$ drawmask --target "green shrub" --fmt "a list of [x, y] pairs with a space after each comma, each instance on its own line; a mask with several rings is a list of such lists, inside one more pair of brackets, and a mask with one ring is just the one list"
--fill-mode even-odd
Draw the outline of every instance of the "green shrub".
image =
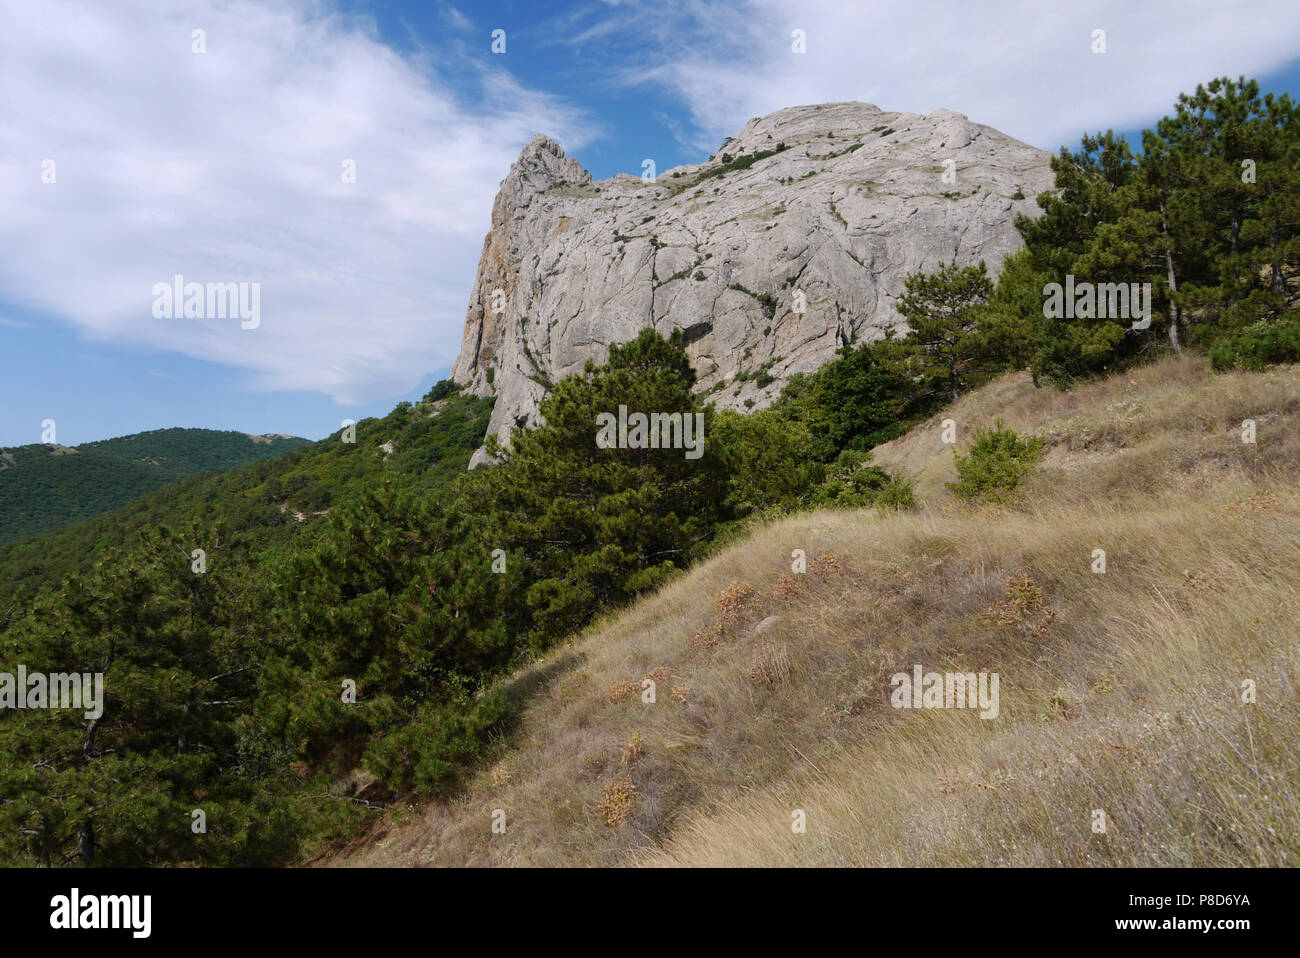
[[914, 490], [912, 482], [904, 477], [898, 476], [889, 476], [887, 480], [878, 486], [875, 492], [874, 504], [884, 508], [899, 510], [910, 509], [914, 504]]
[[1212, 346], [1210, 352], [1212, 365], [1217, 371], [1236, 367], [1258, 371], [1270, 364], [1300, 361], [1300, 321], [1273, 323], [1262, 321], [1252, 324], [1233, 335], [1222, 338]]
[[449, 379], [445, 379], [438, 382], [421, 401], [426, 402], [434, 402], [446, 398], [459, 392], [461, 388], [458, 384]]
[[507, 731], [513, 714], [509, 701], [499, 689], [471, 703], [454, 702], [422, 704], [413, 720], [370, 745], [363, 758], [363, 766], [388, 786], [402, 792], [414, 790], [426, 794], [444, 793], [461, 780], [465, 771], [482, 758], [492, 738]]
[[790, 377], [774, 407], [784, 416], [804, 423], [814, 437], [813, 456], [820, 461], [831, 462], [845, 449], [864, 451], [898, 436], [915, 417], [908, 405], [908, 381], [883, 367], [876, 357], [875, 344], [856, 347], [844, 347], [834, 360], [812, 374], [796, 374]]
[[695, 186], [708, 179], [734, 171], [747, 169], [757, 162], [783, 151], [786, 147], [780, 143], [776, 148], [757, 152], [747, 156], [742, 154], [735, 157], [728, 153], [722, 153], [720, 165], [701, 174], [695, 182]]
[[833, 462], [831, 476], [812, 492], [811, 501], [812, 506], [831, 506], [845, 508], [858, 508], [873, 506], [896, 509], [908, 509], [915, 503], [912, 483], [905, 478], [892, 475], [879, 466], [865, 465], [870, 454], [855, 450], [846, 450]]
[[974, 444], [969, 454], [964, 456], [954, 453], [959, 482], [947, 484], [958, 498], [969, 500], [985, 499], [996, 502], [1004, 501], [1007, 494], [1015, 490], [1040, 457], [1043, 440], [1037, 437], [1023, 438], [1013, 430], [1004, 428], [999, 420], [994, 429], [976, 431]]
[[710, 439], [728, 463], [728, 506], [736, 515], [743, 515], [779, 504], [792, 504], [810, 487], [822, 482], [826, 473], [825, 466], [815, 461], [812, 455], [813, 437], [804, 424], [783, 418], [777, 411], [766, 409], [748, 416], [727, 410], [716, 415]]

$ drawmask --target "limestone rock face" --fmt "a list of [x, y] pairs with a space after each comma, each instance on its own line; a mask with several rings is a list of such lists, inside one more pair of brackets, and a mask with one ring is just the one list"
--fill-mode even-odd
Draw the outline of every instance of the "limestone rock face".
[[[1016, 212], [1039, 215], [1034, 198], [1054, 186], [1048, 154], [946, 109], [923, 115], [887, 112], [868, 104], [852, 102], [788, 108], [750, 122], [705, 163], [660, 171], [653, 181], [624, 173], [598, 183], [551, 139], [538, 135], [523, 149], [496, 196], [452, 379], [476, 394], [499, 397], [488, 429], [508, 445], [510, 427], [534, 424], [548, 384], [579, 371], [589, 357], [603, 363], [610, 343], [629, 341], [645, 328], [683, 329], [702, 392], [718, 408], [757, 409], [773, 401], [791, 373], [814, 371], [846, 343], [871, 341], [905, 325], [894, 307], [908, 273], [933, 270], [954, 257], [962, 266], [984, 260], [992, 271], [1022, 244], [1013, 224]], [[482, 449], [470, 467], [486, 461]]]

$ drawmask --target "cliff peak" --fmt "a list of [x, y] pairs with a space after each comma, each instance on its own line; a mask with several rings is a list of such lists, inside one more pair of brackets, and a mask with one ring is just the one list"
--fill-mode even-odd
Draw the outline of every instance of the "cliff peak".
[[610, 343], [629, 341], [645, 328], [683, 328], [702, 391], [719, 408], [756, 409], [772, 401], [790, 375], [822, 366], [845, 343], [871, 340], [905, 327], [894, 306], [905, 277], [953, 259], [964, 265], [984, 259], [993, 270], [1022, 243], [1013, 223], [1017, 213], [1038, 214], [1033, 197], [1053, 187], [1049, 154], [944, 108], [925, 114], [891, 112], [861, 101], [789, 107], [751, 120], [704, 162], [660, 170], [654, 180], [624, 173], [598, 182], [549, 136], [533, 136], [503, 180], [471, 295], [462, 347], [451, 377], [477, 394], [499, 397], [489, 430], [508, 443], [510, 427], [534, 423], [548, 384], [580, 370], [588, 357], [603, 362]]

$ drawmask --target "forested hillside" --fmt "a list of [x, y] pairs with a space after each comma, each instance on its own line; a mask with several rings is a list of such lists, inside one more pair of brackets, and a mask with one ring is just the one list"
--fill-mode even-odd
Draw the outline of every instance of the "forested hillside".
[[311, 444], [306, 439], [280, 435], [254, 436], [238, 432], [183, 428], [169, 428], [69, 447], [52, 444], [34, 444], [0, 449], [0, 544], [15, 541], [110, 511], [156, 489], [198, 473], [225, 470], [276, 457]]
[[[7, 550], [0, 574], [21, 586], [0, 616], [0, 667], [105, 673], [105, 715], [88, 730], [79, 713], [7, 711], [0, 715], [0, 846], [6, 860], [39, 863], [274, 863], [312, 854], [347, 836], [398, 794], [447, 792], [508, 729], [520, 705], [492, 687], [497, 678], [588, 621], [679, 573], [730, 527], [758, 511], [814, 504], [907, 506], [910, 493], [841, 438], [812, 449], [812, 433], [857, 363], [849, 356], [806, 385], [798, 410], [755, 433], [746, 417], [701, 407], [680, 332], [667, 342], [651, 331], [612, 351], [607, 365], [560, 382], [543, 406], [546, 427], [519, 432], [498, 466], [469, 473], [464, 469], [490, 414], [491, 402], [457, 395], [444, 383], [425, 402], [358, 425], [352, 444], [340, 435], [284, 458], [170, 487], [124, 510]], [[707, 452], [696, 461], [677, 449], [595, 449], [591, 427], [596, 415], [621, 403], [703, 417]], [[861, 415], [871, 434], [897, 418], [884, 395]], [[197, 802], [209, 831], [193, 834], [188, 824]], [[884, 376], [872, 388], [900, 385]]]
[[[64, 575], [88, 569], [101, 549], [134, 544], [140, 531], [151, 525], [184, 526], [200, 516], [246, 538], [257, 548], [281, 545], [305, 532], [314, 533], [335, 500], [384, 476], [401, 476], [411, 487], [431, 493], [463, 471], [492, 406], [489, 400], [454, 397], [439, 403], [427, 399], [420, 405], [401, 404], [383, 419], [366, 419], [357, 424], [351, 442], [343, 442], [343, 430], [315, 445], [302, 440], [293, 452], [214, 475], [198, 475], [142, 496], [117, 510], [27, 541], [0, 546], [0, 601], [25, 586], [29, 592], [57, 583]], [[450, 397], [454, 391], [444, 386], [437, 394]], [[390, 443], [393, 452], [379, 447]]]

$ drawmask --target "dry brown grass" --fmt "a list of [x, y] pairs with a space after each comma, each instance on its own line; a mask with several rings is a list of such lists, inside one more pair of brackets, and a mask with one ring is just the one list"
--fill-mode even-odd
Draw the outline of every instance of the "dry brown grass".
[[[1050, 445], [1017, 508], [957, 507], [943, 483], [953, 478], [952, 448], [940, 444], [937, 420], [877, 450], [876, 462], [917, 480], [919, 510], [881, 517], [873, 511], [809, 513], [773, 522], [512, 678], [506, 689], [528, 702], [521, 729], [510, 740], [507, 775], [485, 769], [458, 798], [425, 807], [416, 820], [391, 820], [376, 843], [346, 858], [352, 864], [1283, 865], [1300, 865], [1300, 709], [1296, 697], [1300, 578], [1300, 380], [1295, 369], [1213, 377], [1199, 362], [1170, 361], [1066, 394], [1034, 389], [1023, 376], [1006, 377], [955, 405], [961, 438], [998, 417], [1014, 429], [1045, 436]], [[890, 675], [916, 664], [929, 670], [992, 671], [1001, 675], [999, 718], [985, 721], [969, 710], [895, 710], [889, 706]], [[657, 676], [675, 687], [647, 705], [633, 676]], [[491, 836], [491, 809], [505, 808], [510, 831]], [[790, 572], [793, 548], [813, 556], [804, 575]], [[1259, 426], [1255, 447], [1238, 441], [1246, 417]], [[808, 812], [805, 835], [789, 828], [794, 808]], [[1093, 809], [1107, 813], [1107, 833], [1091, 831]], [[1258, 702], [1241, 703], [1244, 679], [1257, 684]], [[1107, 551], [1106, 574], [1090, 570], [1096, 548]], [[755, 637], [753, 626], [771, 614], [781, 619]]]
[[757, 685], [770, 689], [776, 687], [788, 679], [791, 671], [790, 655], [787, 646], [782, 643], [764, 643], [754, 650], [749, 673], [750, 680]]
[[[1057, 572], [1047, 598], [1068, 611], [1045, 636], [994, 624], [996, 644], [981, 643], [978, 612], [962, 622], [955, 609], [936, 609], [945, 625], [909, 623], [901, 627], [907, 647], [888, 668], [902, 670], [915, 661], [930, 667], [1000, 672], [1001, 716], [985, 723], [969, 712], [904, 712], [826, 761], [813, 757], [792, 776], [724, 803], [695, 810], [666, 843], [646, 848], [637, 861], [666, 864], [1300, 865], [1300, 761], [1294, 744], [1300, 737], [1295, 681], [1300, 658], [1295, 611], [1300, 595], [1300, 503], [1292, 491], [1287, 512], [1269, 523], [1233, 520], [1233, 499], [1190, 505], [1171, 496], [1137, 514], [1075, 511], [1005, 520], [993, 534], [966, 521], [950, 524], [961, 559], [944, 581], [955, 604], [964, 591], [977, 592], [1003, 552], [1023, 550], [1022, 562]], [[1092, 575], [1086, 547], [1099, 535], [1125, 558], [1128, 572]], [[1204, 588], [1188, 588], [1181, 567], [1195, 557], [1206, 567]], [[808, 811], [808, 834], [794, 836], [787, 827], [793, 807]], [[1105, 836], [1091, 833], [1091, 810], [1104, 809], [1110, 824]], [[1242, 680], [1258, 684], [1258, 704], [1240, 702]]]
[[644, 741], [639, 731], [635, 731], [631, 738], [623, 748], [620, 755], [620, 764], [625, 765], [630, 765], [634, 763], [644, 756], [645, 752]]

